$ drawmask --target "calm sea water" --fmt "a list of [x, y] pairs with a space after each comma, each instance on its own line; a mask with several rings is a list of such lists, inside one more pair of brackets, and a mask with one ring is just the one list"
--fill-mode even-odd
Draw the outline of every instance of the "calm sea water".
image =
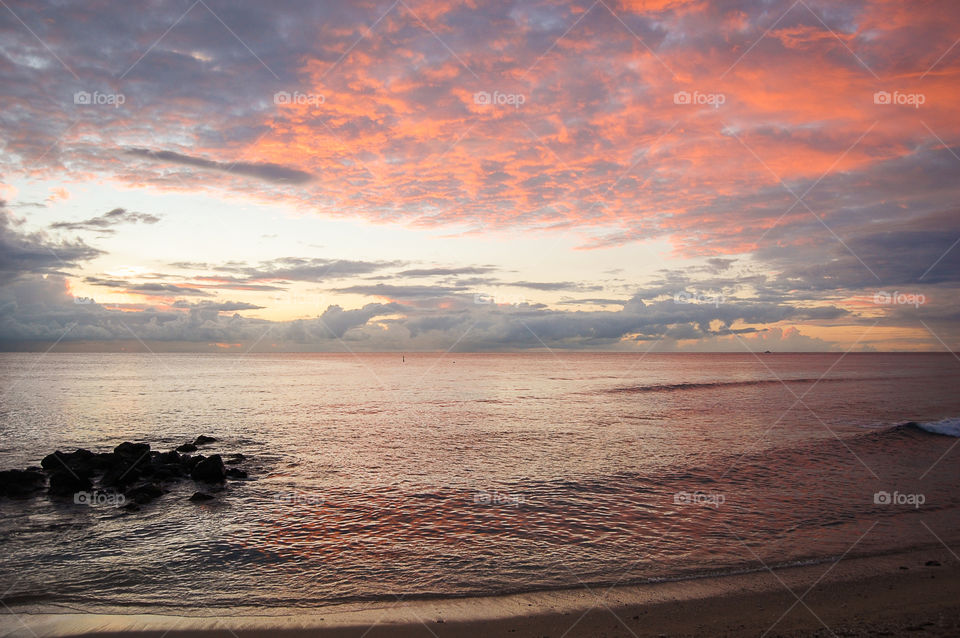
[[[32, 466], [53, 449], [106, 451], [122, 441], [146, 441], [165, 450], [205, 433], [221, 439], [211, 451], [243, 452], [252, 481], [234, 482], [214, 502], [198, 505], [186, 500], [195, 488], [188, 480], [136, 513], [47, 499], [0, 500], [0, 576], [7, 605], [48, 609], [185, 611], [315, 606], [330, 601], [391, 599], [395, 596], [467, 595], [573, 586], [654, 581], [875, 553], [960, 542], [960, 392], [960, 362], [952, 354], [745, 355], [503, 354], [390, 355], [276, 355], [2, 354], [0, 358], [0, 469]], [[921, 422], [923, 427], [897, 427], [907, 421]]]

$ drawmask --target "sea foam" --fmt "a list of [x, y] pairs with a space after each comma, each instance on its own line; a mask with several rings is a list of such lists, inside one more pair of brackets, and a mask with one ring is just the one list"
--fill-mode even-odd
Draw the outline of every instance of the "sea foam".
[[960, 417], [949, 417], [938, 421], [915, 423], [916, 427], [931, 433], [955, 437], [960, 437]]

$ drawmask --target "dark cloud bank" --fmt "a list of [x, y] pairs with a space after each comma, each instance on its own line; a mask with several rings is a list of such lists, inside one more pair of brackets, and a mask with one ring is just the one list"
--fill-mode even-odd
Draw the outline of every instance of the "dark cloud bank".
[[[948, 250], [951, 233], [960, 230], [956, 214], [932, 214], [903, 229], [895, 223], [875, 224], [849, 237], [847, 243], [825, 242], [814, 248], [785, 246], [758, 253], [776, 269], [762, 275], [733, 258], [707, 260], [704, 266], [662, 272], [659, 278], [621, 298], [583, 299], [605, 310], [558, 310], [520, 299], [508, 304], [485, 292], [484, 286], [514, 286], [539, 291], [589, 292], [603, 287], [569, 282], [514, 282], [497, 279], [495, 266], [408, 267], [405, 262], [286, 257], [256, 264], [178, 264], [215, 273], [186, 283], [160, 274], [145, 282], [89, 276], [85, 282], [108, 289], [130, 291], [147, 300], [133, 309], [105, 306], [92, 299], [77, 299], [70, 293], [67, 276], [103, 253], [81, 240], [56, 239], [42, 232], [30, 232], [6, 210], [0, 207], [0, 343], [3, 349], [44, 349], [54, 342], [61, 348], [125, 348], [161, 350], [217, 348], [212, 344], [257, 344], [257, 350], [442, 350], [477, 351], [540, 348], [669, 349], [676, 340], [698, 339], [720, 347], [718, 338], [755, 333], [780, 323], [869, 326], [878, 319], [846, 310], [835, 303], [844, 293], [872, 295], [874, 290], [896, 287], [923, 291], [938, 302], [919, 308], [889, 308], [880, 320], [885, 325], [916, 324], [921, 318], [948, 340], [960, 314], [954, 291], [960, 277], [960, 254]], [[324, 283], [332, 293], [357, 293], [383, 300], [351, 310], [337, 305], [317, 306], [315, 318], [284, 322], [264, 321], [239, 314], [262, 309], [259, 305], [221, 299], [219, 295], [230, 290], [259, 289], [283, 291], [293, 281]], [[55, 224], [59, 230], [153, 222], [119, 208], [71, 227]], [[790, 349], [829, 349], [827, 342], [795, 336], [790, 341], [777, 331], [778, 341], [756, 340]], [[391, 280], [336, 287], [337, 278], [361, 276]], [[878, 279], [860, 261], [871, 262]]]

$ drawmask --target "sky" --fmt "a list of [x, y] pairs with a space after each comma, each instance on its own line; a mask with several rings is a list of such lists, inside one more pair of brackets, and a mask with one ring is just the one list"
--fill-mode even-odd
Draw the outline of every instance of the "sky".
[[0, 11], [0, 350], [270, 352], [606, 350], [610, 351], [960, 351], [960, 3], [900, 0], [613, 0], [501, 2], [177, 1], [73, 3], [3, 0]]

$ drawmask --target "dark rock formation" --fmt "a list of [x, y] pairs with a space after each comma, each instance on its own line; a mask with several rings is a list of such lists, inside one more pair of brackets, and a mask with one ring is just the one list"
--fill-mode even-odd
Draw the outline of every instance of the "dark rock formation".
[[92, 490], [92, 482], [86, 477], [78, 476], [67, 470], [62, 470], [51, 474], [49, 482], [48, 493], [53, 496], [71, 496], [78, 492]]
[[101, 485], [110, 487], [123, 488], [136, 482], [141, 479], [141, 473], [136, 464], [130, 463], [118, 462], [107, 469], [104, 473], [101, 479]]
[[139, 443], [123, 442], [114, 449], [114, 454], [124, 457], [136, 459], [142, 458], [150, 453], [150, 445], [146, 443]]
[[247, 459], [243, 454], [239, 453], [234, 454], [230, 455], [229, 459], [225, 461], [226, 464], [231, 465], [238, 464]]
[[188, 471], [192, 471], [196, 466], [206, 458], [202, 455], [198, 455], [194, 456], [184, 456], [183, 465]]
[[[96, 505], [110, 504], [112, 500], [100, 496], [122, 494], [124, 498], [117, 503], [125, 510], [133, 512], [166, 493], [165, 484], [189, 479], [207, 484], [206, 491], [221, 492], [226, 478], [238, 480], [249, 478], [247, 472], [235, 467], [226, 468], [220, 455], [189, 455], [186, 451], [196, 451], [198, 445], [205, 445], [216, 442], [216, 438], [200, 435], [195, 441], [166, 452], [152, 450], [148, 442], [124, 442], [116, 446], [112, 452], [97, 453], [82, 449], [71, 452], [56, 451], [43, 458], [40, 467], [0, 471], [0, 497], [28, 497], [46, 488], [50, 496], [60, 497], [73, 495], [80, 502]], [[228, 464], [235, 465], [245, 461], [244, 455], [237, 453], [230, 456]], [[207, 500], [215, 498], [206, 492], [198, 492], [190, 499], [194, 501]], [[87, 496], [75, 496], [79, 492], [92, 492]]]
[[191, 471], [191, 476], [194, 480], [214, 483], [223, 481], [226, 476], [224, 465], [220, 455], [213, 455], [200, 461]]
[[102, 461], [101, 456], [84, 449], [78, 449], [74, 452], [64, 453], [59, 450], [45, 457], [41, 462], [42, 469], [48, 472], [61, 472], [66, 471], [81, 477], [89, 477], [99, 471]]
[[169, 464], [158, 464], [154, 466], [151, 478], [154, 482], [162, 482], [179, 480], [187, 476], [186, 468], [180, 463], [173, 463]]
[[181, 461], [181, 457], [177, 450], [173, 450], [171, 451], [157, 454], [157, 456], [153, 458], [153, 462], [159, 464], [179, 464]]
[[209, 501], [215, 498], [211, 495], [206, 493], [200, 492], [196, 492], [188, 499], [193, 502], [200, 502]]
[[158, 497], [163, 495], [163, 490], [158, 486], [152, 483], [142, 483], [127, 490], [124, 494], [125, 497], [138, 504], [145, 504], [153, 500]]
[[15, 497], [26, 496], [36, 491], [43, 489], [46, 482], [46, 475], [40, 472], [28, 468], [27, 470], [14, 470], [0, 471], [0, 496]]

